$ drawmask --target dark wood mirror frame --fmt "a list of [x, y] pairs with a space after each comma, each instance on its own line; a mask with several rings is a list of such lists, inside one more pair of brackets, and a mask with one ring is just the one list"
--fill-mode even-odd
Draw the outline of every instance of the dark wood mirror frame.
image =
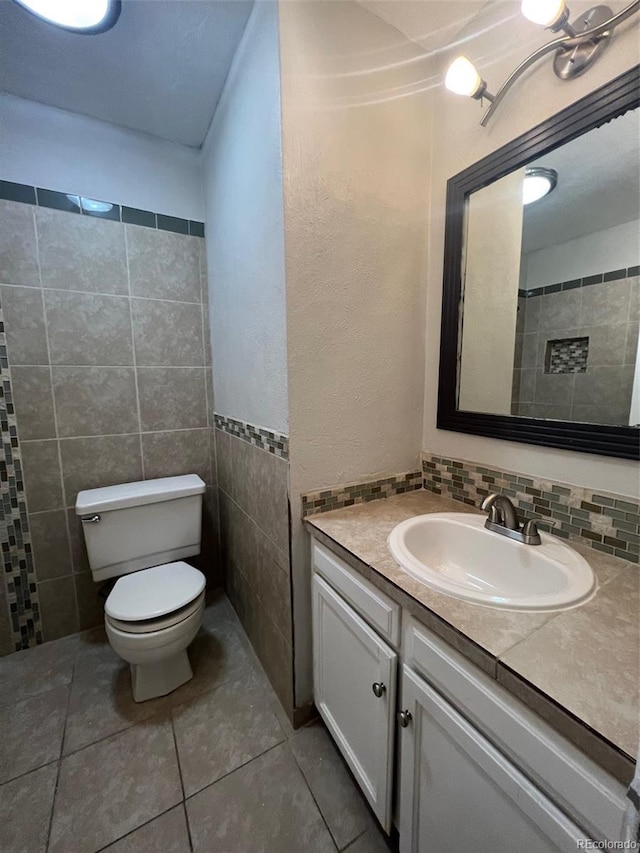
[[457, 410], [458, 338], [462, 292], [461, 270], [465, 205], [467, 196], [553, 149], [614, 118], [640, 105], [640, 64], [622, 75], [586, 96], [453, 177], [447, 182], [443, 290], [437, 423], [437, 428], [525, 443], [631, 459], [640, 459], [640, 430], [634, 427], [547, 420], [511, 415], [487, 414]]

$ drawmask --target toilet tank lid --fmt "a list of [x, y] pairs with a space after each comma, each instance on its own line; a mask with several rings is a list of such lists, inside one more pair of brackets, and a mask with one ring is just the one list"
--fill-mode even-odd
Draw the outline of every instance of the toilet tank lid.
[[161, 478], [81, 491], [77, 495], [75, 511], [78, 516], [167, 501], [204, 493], [206, 485], [198, 475], [190, 474], [181, 476]]

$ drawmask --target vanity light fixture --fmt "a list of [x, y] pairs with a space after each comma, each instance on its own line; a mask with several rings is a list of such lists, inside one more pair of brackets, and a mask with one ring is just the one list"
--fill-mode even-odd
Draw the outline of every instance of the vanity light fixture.
[[114, 26], [121, 12], [121, 0], [15, 0], [15, 2], [36, 17], [54, 26], [73, 32], [83, 34], [96, 34], [104, 32]]
[[544, 167], [527, 167], [525, 171], [525, 175], [523, 183], [523, 205], [527, 205], [539, 200], [553, 191], [557, 184], [558, 175], [555, 169]]
[[549, 53], [555, 52], [553, 64], [555, 74], [562, 80], [571, 79], [583, 73], [597, 58], [608, 44], [615, 27], [640, 10], [640, 0], [634, 0], [614, 16], [609, 7], [601, 5], [592, 8], [570, 24], [570, 13], [565, 0], [522, 0], [521, 12], [527, 19], [556, 33], [561, 31], [565, 33], [540, 47], [520, 63], [493, 96], [488, 92], [486, 83], [470, 61], [462, 56], [456, 58], [449, 67], [445, 80], [445, 87], [454, 93], [468, 96], [478, 100], [486, 99], [491, 102], [480, 123], [485, 126], [509, 90], [520, 76], [531, 66]]

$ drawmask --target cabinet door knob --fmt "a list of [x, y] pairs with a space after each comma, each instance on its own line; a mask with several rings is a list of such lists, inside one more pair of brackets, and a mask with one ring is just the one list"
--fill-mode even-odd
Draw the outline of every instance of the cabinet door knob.
[[386, 691], [386, 687], [383, 683], [373, 682], [372, 688], [374, 695], [378, 698], [382, 697]]
[[398, 712], [398, 721], [401, 727], [408, 727], [412, 719], [412, 714], [407, 710]]

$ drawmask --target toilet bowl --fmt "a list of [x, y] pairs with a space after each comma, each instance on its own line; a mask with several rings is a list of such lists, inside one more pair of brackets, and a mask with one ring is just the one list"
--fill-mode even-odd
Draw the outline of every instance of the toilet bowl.
[[130, 664], [134, 701], [141, 702], [171, 693], [193, 676], [186, 649], [200, 629], [205, 603], [205, 575], [179, 558], [198, 554], [200, 550], [202, 494], [206, 485], [195, 474], [82, 491], [77, 495], [76, 512], [82, 521], [91, 571], [96, 582], [112, 577], [119, 577], [105, 602], [105, 628], [110, 643], [116, 653]]
[[198, 632], [201, 625], [205, 602], [205, 579], [203, 573], [183, 562], [179, 562], [146, 569], [118, 580], [105, 604], [105, 628], [111, 646], [119, 656], [130, 664], [134, 702], [141, 702], [170, 693], [192, 678], [192, 672], [186, 649]]

